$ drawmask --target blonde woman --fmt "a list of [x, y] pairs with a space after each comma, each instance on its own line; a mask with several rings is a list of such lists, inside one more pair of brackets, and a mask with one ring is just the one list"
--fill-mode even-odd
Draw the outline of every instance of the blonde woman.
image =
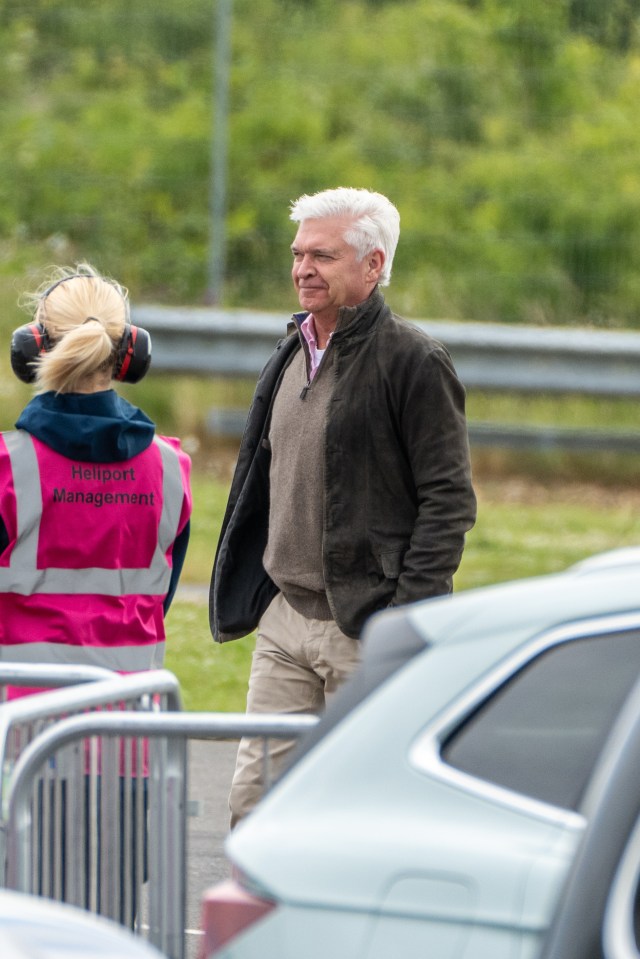
[[34, 319], [14, 332], [11, 347], [12, 368], [18, 377], [35, 385], [35, 395], [18, 418], [15, 430], [0, 434], [0, 659], [12, 662], [91, 664], [126, 673], [162, 666], [165, 640], [164, 617], [173, 597], [187, 548], [191, 507], [190, 461], [176, 439], [157, 436], [152, 420], [113, 390], [113, 381], [136, 382], [147, 372], [152, 354], [148, 332], [131, 324], [127, 291], [85, 263], [74, 268], [58, 270], [30, 299]]
[[[0, 660], [22, 663], [96, 665], [126, 674], [162, 666], [165, 642], [164, 618], [176, 588], [188, 542], [191, 507], [190, 461], [176, 439], [157, 436], [150, 417], [116, 394], [112, 382], [137, 382], [147, 372], [152, 354], [149, 333], [130, 322], [127, 290], [84, 263], [72, 269], [60, 269], [30, 298], [32, 320], [14, 332], [11, 345], [12, 369], [21, 380], [34, 384], [35, 395], [18, 418], [15, 430], [0, 434]], [[138, 823], [124, 824], [136, 807], [137, 779], [130, 781], [131, 796], [125, 798], [125, 778], [120, 776], [120, 862], [126, 863], [125, 838], [129, 834], [131, 868], [120, 871], [119, 921], [129, 925], [135, 921], [140, 883], [146, 879], [147, 829], [142, 828], [143, 862], [136, 860]], [[98, 789], [95, 809], [86, 778], [83, 815], [100, 817], [101, 793]], [[85, 867], [101, 876], [101, 847], [93, 866], [86, 850]], [[64, 894], [68, 851], [65, 845], [59, 857]], [[147, 807], [146, 750], [141, 794], [145, 816]], [[39, 690], [10, 688], [10, 698]], [[65, 816], [67, 784], [63, 779], [61, 816]], [[88, 907], [90, 883], [86, 877], [85, 897]]]

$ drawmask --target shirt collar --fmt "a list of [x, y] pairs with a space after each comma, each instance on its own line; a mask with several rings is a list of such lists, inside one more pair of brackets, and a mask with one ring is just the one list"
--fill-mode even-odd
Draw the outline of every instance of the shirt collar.
[[[300, 325], [300, 329], [309, 346], [315, 350], [319, 349], [317, 342], [317, 331], [313, 314], [309, 313]], [[331, 340], [333, 334], [333, 330], [329, 335], [329, 340]]]

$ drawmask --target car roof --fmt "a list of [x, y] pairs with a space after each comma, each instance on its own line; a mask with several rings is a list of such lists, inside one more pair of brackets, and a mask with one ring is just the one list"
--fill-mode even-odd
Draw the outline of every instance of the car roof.
[[640, 569], [640, 545], [610, 550], [589, 557], [573, 565], [569, 571], [578, 574], [595, 572], [628, 567]]
[[[596, 555], [561, 572], [462, 591], [448, 596], [420, 602], [405, 607], [405, 613], [414, 629], [422, 635], [425, 644], [451, 643], [476, 638], [479, 642], [488, 634], [493, 636], [503, 631], [513, 636], [514, 647], [540, 633], [566, 623], [640, 610], [640, 547], [629, 550], [617, 550]], [[370, 630], [376, 625], [374, 616], [368, 625]], [[366, 629], [363, 635], [366, 646], [367, 634]]]
[[9, 959], [56, 959], [63, 956], [67, 959], [162, 959], [162, 953], [146, 941], [114, 922], [67, 904], [28, 894], [2, 889], [0, 893], [0, 952]]

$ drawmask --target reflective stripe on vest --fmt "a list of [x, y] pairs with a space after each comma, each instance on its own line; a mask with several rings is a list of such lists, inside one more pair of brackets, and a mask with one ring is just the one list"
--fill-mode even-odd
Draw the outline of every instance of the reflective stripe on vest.
[[37, 456], [31, 436], [22, 429], [3, 434], [11, 462], [17, 509], [17, 540], [12, 552], [9, 567], [0, 568], [0, 591], [28, 595], [37, 594], [92, 594], [113, 596], [126, 595], [167, 595], [172, 570], [165, 554], [176, 538], [181, 512], [184, 492], [178, 454], [171, 446], [157, 437], [153, 438], [161, 453], [163, 468], [163, 501], [157, 542], [150, 566], [146, 568], [122, 569], [89, 568], [75, 569], [55, 568], [37, 569], [37, 561], [42, 503], [42, 494]]
[[165, 642], [151, 643], [140, 646], [95, 646], [67, 645], [60, 643], [34, 642], [0, 646], [0, 661], [4, 663], [31, 663], [40, 665], [59, 664], [65, 665], [98, 666], [118, 672], [134, 672], [159, 668], [163, 665], [165, 650]]

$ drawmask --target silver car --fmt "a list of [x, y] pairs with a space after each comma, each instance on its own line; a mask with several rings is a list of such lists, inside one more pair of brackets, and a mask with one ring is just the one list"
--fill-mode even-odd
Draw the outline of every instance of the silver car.
[[163, 959], [162, 953], [132, 933], [113, 922], [68, 905], [39, 897], [0, 889], [0, 956], [4, 959]]
[[[637, 956], [633, 921], [640, 840], [633, 831], [640, 807], [640, 696], [633, 691], [640, 672], [640, 548], [597, 556], [559, 574], [474, 590], [377, 614], [364, 631], [362, 665], [302, 745], [290, 769], [226, 842], [235, 879], [210, 890], [203, 901], [205, 959], [534, 959], [541, 955], [585, 959], [601, 955], [599, 940], [607, 929], [607, 956]], [[583, 895], [589, 881], [601, 887]]]

